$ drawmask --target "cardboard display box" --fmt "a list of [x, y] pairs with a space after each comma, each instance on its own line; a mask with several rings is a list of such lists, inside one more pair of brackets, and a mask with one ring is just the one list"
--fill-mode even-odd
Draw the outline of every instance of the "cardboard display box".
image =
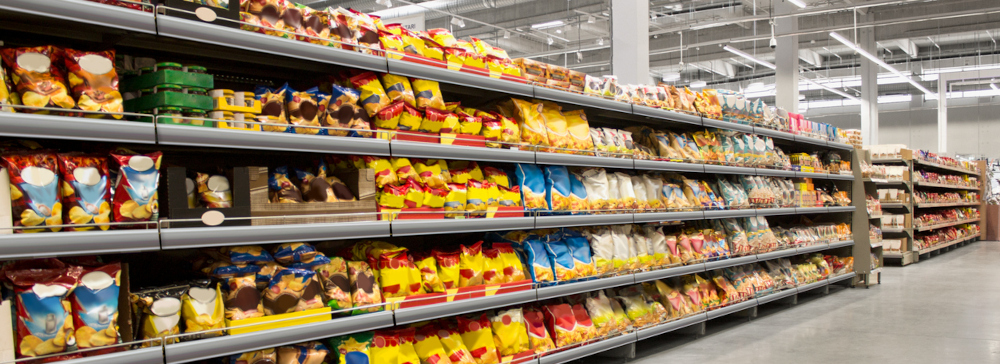
[[[250, 225], [250, 220], [233, 220], [229, 218], [247, 217], [251, 216], [249, 169], [245, 167], [237, 167], [226, 171], [226, 176], [230, 182], [230, 187], [233, 200], [233, 207], [227, 208], [208, 208], [202, 207], [188, 208], [186, 187], [187, 169], [183, 167], [167, 167], [165, 186], [160, 189], [166, 194], [160, 200], [164, 215], [170, 219], [202, 219], [202, 222], [169, 222], [169, 227], [183, 227], [232, 226]], [[223, 219], [220, 224], [216, 224], [219, 213]], [[197, 186], [195, 188], [195, 198], [198, 198]], [[210, 211], [215, 212], [209, 215]]]
[[268, 167], [248, 167], [248, 174], [250, 193], [251, 217], [273, 217], [266, 219], [254, 219], [251, 225], [273, 225], [373, 221], [377, 218], [376, 214], [377, 210], [374, 169], [366, 169], [335, 173], [347, 186], [356, 197], [356, 201], [332, 202], [285, 203], [273, 203], [269, 202]]

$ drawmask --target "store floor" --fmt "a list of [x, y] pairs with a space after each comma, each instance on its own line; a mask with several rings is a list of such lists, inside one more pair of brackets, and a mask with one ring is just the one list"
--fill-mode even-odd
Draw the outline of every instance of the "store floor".
[[[804, 296], [796, 306], [774, 303], [761, 307], [759, 316], [749, 322], [744, 318], [728, 318], [725, 322], [709, 321], [706, 336], [695, 339], [692, 333], [662, 337], [641, 341], [636, 346], [636, 358], [627, 362], [639, 364], [668, 363], [672, 364], [795, 363], [1000, 363], [1000, 241], [974, 243], [905, 267], [885, 267], [881, 284], [870, 288], [832, 289], [830, 295]], [[621, 362], [621, 359], [595, 358], [594, 362]]]

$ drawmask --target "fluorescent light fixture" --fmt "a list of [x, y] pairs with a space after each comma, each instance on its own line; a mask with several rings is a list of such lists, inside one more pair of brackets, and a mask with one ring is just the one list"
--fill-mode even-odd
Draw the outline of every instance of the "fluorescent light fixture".
[[991, 83], [990, 86], [993, 90], [998, 91], [1000, 91], [1000, 87], [999, 89], [998, 87], [995, 83]]
[[463, 20], [459, 18], [455, 17], [452, 17], [451, 24], [464, 28], [465, 26], [465, 24]]
[[908, 102], [912, 101], [912, 95], [887, 95], [883, 96], [878, 96], [878, 103], [881, 104], [895, 103]]
[[563, 33], [562, 29], [556, 29], [556, 31], [554, 31], [558, 34], [562, 34]]
[[702, 88], [707, 86], [707, 82], [706, 82], [702, 80], [697, 80], [692, 82], [691, 82], [689, 86], [692, 88]]
[[545, 29], [552, 28], [564, 25], [566, 23], [562, 20], [555, 20], [553, 21], [552, 21], [541, 23], [531, 25], [531, 29], [541, 30]]
[[664, 73], [662, 76], [662, 80], [666, 82], [670, 82], [679, 80], [681, 76], [680, 73], [674, 72], [670, 72], [668, 73]]
[[802, 94], [799, 94], [798, 96], [798, 100], [802, 101], [806, 99], [806, 96]]
[[603, 38], [599, 38], [597, 41], [597, 43], [599, 46], [603, 46], [604, 44], [604, 40]]
[[787, 1], [799, 7], [800, 8], [805, 8], [808, 6], [801, 0], [789, 0]]
[[746, 91], [751, 92], [760, 90], [764, 89], [764, 84], [761, 82], [753, 82], [748, 85], [745, 89]]
[[732, 53], [740, 56], [773, 70], [776, 70], [776, 66], [772, 63], [761, 60], [758, 59], [738, 49], [736, 49], [728, 45], [726, 45], [723, 49]]
[[591, 15], [592, 16], [588, 16], [587, 23], [592, 24], [594, 24], [596, 22], [596, 18], [595, 17]]
[[376, 4], [382, 5], [391, 8], [392, 6], [391, 0], [375, 0]]
[[554, 43], [554, 39], [551, 37], [547, 37], [547, 43], [548, 45], [552, 45]]
[[846, 93], [826, 86], [818, 83], [811, 79], [803, 77], [806, 82], [820, 87], [828, 91], [854, 101], [861, 101], [853, 96]]
[[505, 39], [509, 39], [511, 35], [510, 31], [505, 30], [503, 33], [503, 38]]
[[936, 95], [928, 89], [911, 78], [905, 75], [901, 72], [868, 52], [863, 50], [857, 45], [835, 32], [831, 32], [830, 36], [844, 44], [846, 46], [889, 71], [906, 80], [912, 85], [923, 92], [930, 97], [936, 97]]

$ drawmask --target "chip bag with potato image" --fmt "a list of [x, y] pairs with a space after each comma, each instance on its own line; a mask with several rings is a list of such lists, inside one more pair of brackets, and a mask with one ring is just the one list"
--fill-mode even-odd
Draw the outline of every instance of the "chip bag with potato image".
[[114, 214], [116, 222], [155, 221], [158, 216], [158, 196], [157, 192], [159, 181], [162, 152], [154, 152], [144, 155], [130, 155], [112, 154], [111, 156], [120, 166], [118, 181], [114, 196]]
[[77, 287], [72, 291], [71, 299], [77, 347], [81, 349], [113, 345], [119, 343], [119, 337], [117, 324], [119, 312], [118, 302], [121, 282], [121, 263], [113, 263], [84, 271]]
[[6, 279], [14, 286], [14, 301], [16, 336], [16, 351], [19, 357], [33, 357], [60, 353], [76, 345], [74, 322], [71, 312], [71, 304], [68, 298], [76, 286], [82, 272], [82, 267], [68, 266], [53, 259], [43, 262], [44, 266], [22, 266], [10, 267], [5, 271]]
[[[58, 63], [61, 51], [53, 46], [38, 46], [40, 47], [8, 48], [0, 50], [0, 54], [10, 73], [10, 79], [24, 106], [33, 107], [45, 107], [71, 109], [77, 104], [69, 94], [64, 75]], [[51, 113], [46, 110], [33, 110], [29, 109], [23, 111], [45, 114]]]
[[[63, 224], [62, 208], [57, 158], [55, 154], [42, 152], [41, 153], [25, 152], [7, 154], [3, 156], [3, 163], [8, 172], [10, 180], [10, 194], [14, 226], [33, 227], [54, 226]], [[30, 233], [47, 231], [43, 229], [33, 229], [27, 230], [16, 229], [14, 233]], [[58, 227], [48, 229], [54, 231], [60, 231]]]

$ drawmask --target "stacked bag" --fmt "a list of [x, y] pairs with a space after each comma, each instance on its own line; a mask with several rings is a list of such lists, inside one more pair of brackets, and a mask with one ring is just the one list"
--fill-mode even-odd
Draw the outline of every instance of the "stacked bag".
[[[118, 76], [114, 66], [115, 50], [96, 52], [82, 51], [52, 46], [38, 46], [36, 47], [8, 48], [0, 49], [4, 67], [0, 71], [0, 110], [11, 112], [23, 112], [41, 114], [53, 114], [121, 119], [123, 115], [73, 113], [72, 109], [88, 111], [116, 113], [123, 113], [122, 96], [118, 88]], [[36, 108], [54, 108], [67, 110], [56, 112]], [[28, 107], [15, 109], [4, 105], [22, 105]]]

